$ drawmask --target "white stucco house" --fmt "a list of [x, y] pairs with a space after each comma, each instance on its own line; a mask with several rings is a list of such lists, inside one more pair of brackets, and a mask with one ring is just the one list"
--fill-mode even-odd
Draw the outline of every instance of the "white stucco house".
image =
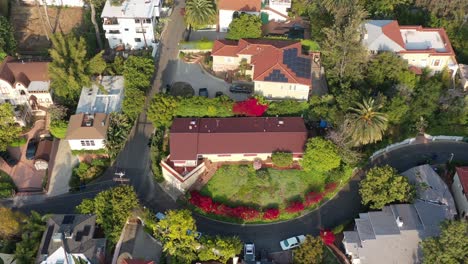
[[71, 116], [68, 125], [67, 134], [65, 138], [69, 143], [71, 150], [96, 150], [105, 148], [105, 142], [109, 125], [109, 114], [113, 112], [120, 112], [122, 107], [122, 103], [124, 96], [124, 80], [123, 76], [104, 76], [99, 78], [89, 87], [84, 87], [82, 90], [76, 112], [76, 114]]
[[108, 41], [110, 48], [140, 49], [148, 47], [152, 47], [156, 50], [157, 44], [154, 34], [154, 29], [160, 15], [161, 9], [161, 4], [160, 0], [107, 0], [101, 15], [103, 22], [103, 28], [105, 32], [105, 36]]
[[262, 95], [268, 99], [285, 99], [308, 100], [310, 92], [312, 88], [312, 56], [302, 54], [302, 47], [300, 41], [258, 39], [242, 39], [238, 41], [216, 40], [212, 49], [213, 65], [213, 70], [218, 72], [222, 71], [237, 70], [242, 60], [245, 60], [252, 68], [245, 73], [251, 77], [254, 83], [255, 93]]
[[50, 80], [48, 76], [48, 62], [28, 62], [15, 60], [13, 57], [6, 57], [0, 66], [0, 104], [5, 103], [11, 104], [15, 110], [15, 122], [25, 127], [31, 116], [45, 116], [48, 107], [53, 104], [50, 88]]
[[284, 21], [289, 19], [288, 15], [288, 11], [291, 7], [291, 0], [219, 0], [217, 5], [218, 9], [218, 31], [223, 32], [227, 32], [230, 24], [235, 17], [243, 13], [255, 15], [261, 15], [262, 19], [267, 21], [271, 20], [278, 21]]
[[452, 192], [455, 202], [460, 218], [468, 219], [468, 167], [466, 166], [464, 167], [457, 167], [456, 170], [451, 188]]

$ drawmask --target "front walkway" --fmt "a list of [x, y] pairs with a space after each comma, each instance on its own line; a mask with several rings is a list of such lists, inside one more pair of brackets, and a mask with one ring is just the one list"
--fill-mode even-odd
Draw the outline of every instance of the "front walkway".
[[[64, 140], [60, 140], [58, 144], [58, 148], [56, 156], [52, 163], [52, 167], [48, 169], [52, 171], [49, 180], [49, 186], [47, 196], [55, 196], [67, 193], [69, 189], [69, 183], [71, 176], [73, 168], [77, 165], [79, 161], [76, 156], [72, 155], [71, 150], [69, 146], [68, 141]], [[56, 144], [56, 142], [53, 143]]]

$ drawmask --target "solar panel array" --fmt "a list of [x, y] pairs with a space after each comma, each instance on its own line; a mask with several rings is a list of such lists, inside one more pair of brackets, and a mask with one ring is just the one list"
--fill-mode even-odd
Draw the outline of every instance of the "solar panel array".
[[63, 225], [72, 224], [74, 222], [75, 216], [73, 215], [65, 215], [62, 222]]
[[54, 226], [50, 225], [47, 230], [45, 238], [42, 249], [41, 250], [41, 255], [48, 254], [48, 250], [51, 239], [53, 234], [54, 228]]
[[265, 81], [280, 82], [288, 82], [288, 80], [284, 74], [282, 74], [280, 70], [274, 69], [269, 75], [264, 78]]
[[296, 74], [296, 76], [304, 78], [311, 78], [311, 62], [310, 58], [303, 58], [305, 57], [298, 56], [299, 52], [297, 48], [293, 48], [289, 49], [285, 49], [283, 52], [283, 64], [284, 64]]

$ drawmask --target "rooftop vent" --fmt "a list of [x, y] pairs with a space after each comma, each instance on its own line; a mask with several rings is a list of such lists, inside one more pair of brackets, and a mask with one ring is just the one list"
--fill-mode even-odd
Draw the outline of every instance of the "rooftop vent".
[[62, 236], [62, 234], [60, 233], [54, 233], [52, 236], [52, 238], [53, 242], [57, 242], [55, 243], [61, 242]]
[[284, 121], [281, 120], [279, 121], [278, 122], [279, 125], [284, 125]]
[[397, 226], [400, 228], [403, 227], [403, 220], [399, 215], [396, 219]]

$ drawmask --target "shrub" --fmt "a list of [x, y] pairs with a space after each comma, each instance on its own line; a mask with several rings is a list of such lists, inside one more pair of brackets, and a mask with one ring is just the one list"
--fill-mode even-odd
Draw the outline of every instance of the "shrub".
[[320, 237], [321, 237], [324, 244], [327, 245], [331, 245], [333, 244], [335, 240], [335, 236], [334, 233], [329, 230], [321, 230], [320, 233]]
[[325, 190], [325, 194], [328, 194], [334, 191], [336, 191], [334, 190], [338, 187], [338, 183], [332, 182], [327, 184], [326, 183]]
[[25, 144], [26, 144], [27, 140], [27, 138], [23, 136], [19, 137], [10, 144], [11, 147], [19, 147]]
[[267, 209], [263, 214], [263, 219], [268, 220], [273, 220], [278, 218], [280, 214], [280, 213], [279, 209], [275, 208], [269, 208], [271, 209]]
[[287, 207], [286, 207], [285, 211], [289, 213], [295, 213], [303, 211], [305, 208], [304, 204], [300, 201], [291, 201]]
[[270, 175], [268, 170], [266, 169], [260, 169], [256, 171], [257, 178], [258, 177], [262, 179], [267, 179]]
[[305, 205], [307, 206], [311, 206], [318, 203], [322, 200], [324, 196], [323, 193], [320, 193], [310, 192], [306, 194], [305, 199]]
[[271, 157], [273, 164], [279, 167], [288, 167], [292, 165], [293, 161], [293, 157], [292, 153], [286, 152], [274, 152]]

